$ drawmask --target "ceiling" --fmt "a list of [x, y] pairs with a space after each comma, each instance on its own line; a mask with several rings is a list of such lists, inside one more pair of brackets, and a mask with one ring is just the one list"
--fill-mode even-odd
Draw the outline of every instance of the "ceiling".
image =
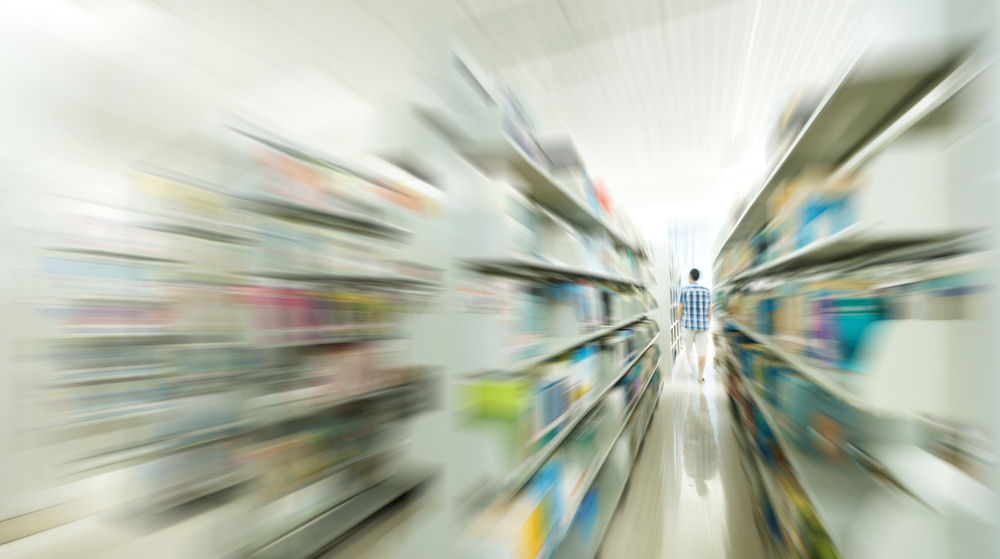
[[799, 87], [827, 84], [842, 70], [858, 46], [856, 28], [863, 6], [859, 1], [741, 0], [520, 0], [493, 1], [428, 0], [415, 2], [363, 2], [402, 36], [406, 29], [443, 27], [455, 34], [483, 66], [494, 71], [520, 96], [543, 132], [566, 131], [574, 140], [591, 170], [607, 182], [618, 200], [628, 207], [643, 207], [667, 202], [687, 204], [706, 200], [728, 206], [734, 192], [745, 191], [762, 170], [768, 158], [763, 146], [780, 107]]
[[[25, 84], [11, 95], [21, 102], [14, 122], [24, 121], [39, 141], [62, 143], [76, 131], [82, 139], [98, 131], [129, 157], [152, 149], [183, 127], [214, 124], [207, 115], [220, 111], [261, 113], [290, 129], [348, 136], [362, 127], [343, 125], [385, 99], [403, 97], [417, 102], [435, 97], [433, 83], [456, 40], [482, 65], [505, 81], [531, 111], [542, 134], [569, 133], [593, 174], [605, 181], [620, 204], [647, 210], [669, 203], [678, 208], [701, 204], [728, 209], [733, 193], [747, 190], [765, 164], [764, 141], [781, 104], [801, 85], [825, 83], [840, 70], [856, 46], [855, 25], [861, 9], [861, 0], [268, 0], [37, 0], [2, 4], [2, 19], [6, 82]], [[24, 101], [37, 107], [30, 127]], [[80, 117], [80, 108], [101, 116]], [[22, 150], [32, 145], [31, 138], [21, 141]]]

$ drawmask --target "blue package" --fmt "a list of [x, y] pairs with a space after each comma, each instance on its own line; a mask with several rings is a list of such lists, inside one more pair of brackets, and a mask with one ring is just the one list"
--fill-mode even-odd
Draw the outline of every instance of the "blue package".
[[776, 298], [770, 298], [760, 301], [758, 309], [758, 322], [757, 326], [761, 333], [771, 336], [774, 332], [773, 319], [775, 311], [780, 307], [780, 301]]
[[842, 298], [834, 300], [832, 304], [834, 311], [838, 341], [837, 366], [857, 372], [860, 365], [857, 361], [858, 351], [862, 344], [867, 330], [875, 323], [886, 319], [888, 315], [887, 303], [882, 298], [874, 297], [861, 297], [859, 298]]
[[790, 420], [789, 428], [791, 437], [796, 446], [804, 448], [808, 443], [807, 435], [812, 413], [822, 396], [821, 390], [810, 381], [798, 375], [782, 375], [776, 391], [776, 400], [778, 409]]
[[577, 516], [574, 522], [580, 535], [581, 539], [584, 543], [584, 548], [588, 549], [595, 543], [596, 529], [600, 515], [599, 500], [599, 495], [596, 487], [591, 487], [587, 492], [584, 497], [577, 512]]
[[762, 458], [765, 464], [772, 465], [776, 464], [776, 455], [775, 450], [776, 446], [776, 442], [772, 426], [767, 422], [766, 418], [760, 409], [755, 406], [753, 415], [756, 426], [755, 443]]
[[556, 458], [545, 463], [534, 476], [529, 483], [526, 489], [532, 500], [542, 503], [542, 520], [544, 531], [549, 533], [562, 516], [562, 505], [559, 493], [559, 473], [562, 466]]

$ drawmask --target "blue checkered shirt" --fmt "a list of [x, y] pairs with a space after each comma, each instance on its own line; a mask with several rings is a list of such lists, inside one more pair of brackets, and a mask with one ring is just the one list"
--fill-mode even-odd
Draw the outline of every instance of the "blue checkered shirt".
[[695, 283], [684, 286], [679, 297], [679, 301], [683, 306], [683, 315], [681, 319], [681, 326], [686, 329], [694, 331], [707, 331], [709, 328], [709, 319], [708, 315], [711, 302], [711, 294], [709, 289]]

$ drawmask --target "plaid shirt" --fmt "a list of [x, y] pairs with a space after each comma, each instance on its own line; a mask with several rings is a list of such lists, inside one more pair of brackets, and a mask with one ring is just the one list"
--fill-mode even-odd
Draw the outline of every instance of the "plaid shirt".
[[708, 314], [711, 303], [711, 297], [710, 290], [696, 283], [691, 283], [683, 288], [679, 297], [679, 301], [683, 306], [683, 315], [681, 321], [681, 326], [686, 329], [694, 331], [707, 331], [709, 328], [709, 321]]

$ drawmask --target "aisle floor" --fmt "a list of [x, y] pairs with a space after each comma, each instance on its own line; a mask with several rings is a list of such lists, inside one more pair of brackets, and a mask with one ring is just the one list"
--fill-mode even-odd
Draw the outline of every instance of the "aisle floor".
[[707, 365], [705, 384], [699, 384], [681, 355], [663, 386], [661, 399], [627, 489], [606, 535], [599, 555], [601, 559], [637, 558], [758, 559], [766, 556], [754, 522], [748, 482], [740, 464], [739, 449], [732, 430], [732, 419], [721, 377]]

